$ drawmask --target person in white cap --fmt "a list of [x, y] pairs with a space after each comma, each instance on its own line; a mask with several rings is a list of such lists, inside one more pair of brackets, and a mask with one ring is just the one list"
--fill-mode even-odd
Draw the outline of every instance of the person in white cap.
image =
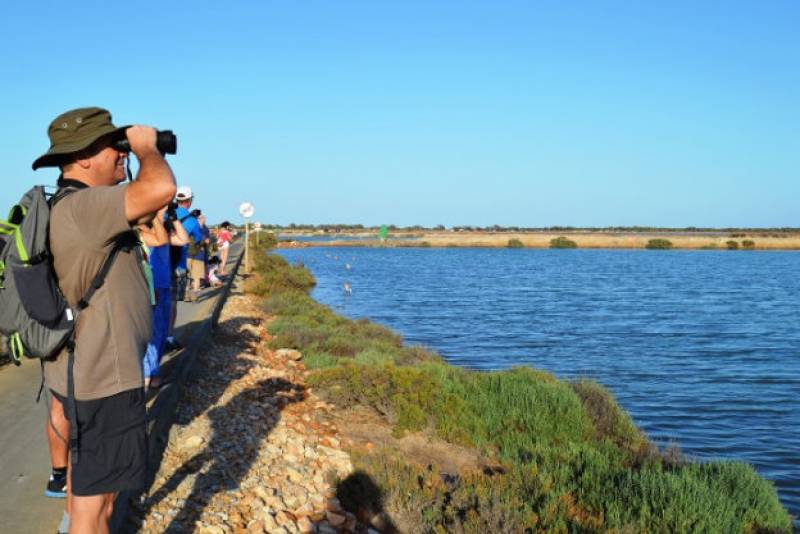
[[[196, 218], [191, 215], [189, 210], [192, 205], [194, 198], [191, 188], [187, 186], [181, 186], [177, 188], [176, 201], [178, 206], [176, 210], [176, 216], [183, 226], [190, 238], [190, 243], [182, 248], [176, 267], [177, 285], [177, 299], [189, 302], [196, 299], [200, 288], [200, 281], [205, 275], [205, 267], [202, 255], [204, 237], [199, 223]], [[187, 291], [186, 284], [187, 274], [192, 280], [192, 289]]]

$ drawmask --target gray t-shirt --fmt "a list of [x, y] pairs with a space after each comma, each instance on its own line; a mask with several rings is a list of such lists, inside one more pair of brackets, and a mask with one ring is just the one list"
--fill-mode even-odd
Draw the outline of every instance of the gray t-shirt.
[[[89, 400], [107, 397], [143, 386], [142, 360], [151, 332], [151, 308], [148, 285], [142, 266], [143, 257], [140, 247], [136, 246], [127, 252], [120, 252], [105, 280], [103, 287], [97, 291], [77, 320], [74, 374], [76, 400]], [[50, 245], [60, 286], [70, 306], [75, 308], [104, 262], [116, 238], [132, 229], [125, 216], [125, 192], [127, 185], [91, 187], [74, 192], [59, 201], [52, 210], [50, 224]], [[64, 349], [56, 359], [45, 363], [45, 378], [47, 386], [63, 396], [67, 395], [67, 353]]]

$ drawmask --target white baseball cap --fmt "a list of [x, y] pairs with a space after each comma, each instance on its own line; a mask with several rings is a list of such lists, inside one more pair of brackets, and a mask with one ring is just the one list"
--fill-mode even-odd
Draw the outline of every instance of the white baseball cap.
[[177, 188], [176, 200], [187, 200], [193, 198], [193, 193], [190, 187], [186, 186], [181, 186]]

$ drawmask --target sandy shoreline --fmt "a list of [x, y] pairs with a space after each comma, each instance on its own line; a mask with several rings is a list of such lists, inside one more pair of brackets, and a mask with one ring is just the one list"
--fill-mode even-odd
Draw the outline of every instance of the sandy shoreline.
[[[669, 239], [674, 249], [695, 250], [728, 250], [728, 241], [735, 241], [741, 251], [744, 247], [743, 240], [754, 241], [754, 250], [800, 250], [800, 233], [765, 232], [731, 233], [722, 232], [704, 233], [661, 232], [643, 233], [616, 233], [582, 232], [555, 233], [549, 232], [431, 232], [395, 233], [383, 244], [373, 234], [348, 234], [330, 241], [281, 241], [278, 248], [291, 248], [312, 246], [335, 247], [343, 246], [350, 247], [422, 247], [445, 248], [473, 247], [492, 248], [507, 248], [510, 239], [518, 239], [525, 248], [550, 248], [550, 240], [559, 237], [565, 237], [575, 242], [578, 248], [611, 249], [644, 249], [650, 239]], [[312, 234], [291, 234], [284, 237], [291, 240], [295, 237], [307, 236]]]

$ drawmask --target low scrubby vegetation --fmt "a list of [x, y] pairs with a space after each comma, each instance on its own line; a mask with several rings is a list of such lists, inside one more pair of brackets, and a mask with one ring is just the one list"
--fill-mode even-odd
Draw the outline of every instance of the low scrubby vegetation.
[[742, 248], [743, 248], [747, 250], [751, 250], [755, 249], [755, 242], [752, 240], [746, 239], [742, 241]]
[[647, 243], [645, 248], [649, 249], [660, 250], [668, 250], [673, 248], [673, 244], [670, 240], [661, 238], [657, 238], [655, 239], [650, 239]]
[[726, 245], [728, 250], [737, 250], [739, 249], [739, 245], [737, 241], [733, 240], [727, 240]]
[[376, 495], [358, 495], [373, 482], [382, 494], [382, 508], [409, 532], [790, 532], [790, 518], [779, 502], [774, 488], [747, 464], [730, 462], [697, 463], [673, 453], [665, 454], [653, 446], [606, 389], [592, 381], [565, 382], [548, 373], [524, 367], [498, 372], [476, 372], [448, 365], [435, 353], [424, 348], [405, 346], [397, 333], [366, 320], [351, 321], [308, 297], [315, 280], [303, 266], [290, 266], [277, 255], [259, 253], [249, 290], [263, 297], [263, 308], [274, 317], [268, 325], [272, 347], [302, 350], [306, 366], [313, 371], [308, 381], [321, 396], [345, 409], [360, 406], [370, 408], [392, 427], [396, 437], [414, 431], [479, 451], [487, 467], [459, 473], [443, 473], [437, 465], [420, 465], [389, 448], [378, 447], [371, 453], [354, 452], [354, 463], [360, 473], [340, 484], [343, 503], [374, 500]]
[[565, 237], [561, 236], [550, 240], [550, 248], [559, 249], [564, 249], [577, 248], [577, 244], [576, 242]]
[[521, 240], [516, 238], [511, 238], [513, 239], [509, 239], [507, 244], [507, 248], [524, 248], [524, 244]]

